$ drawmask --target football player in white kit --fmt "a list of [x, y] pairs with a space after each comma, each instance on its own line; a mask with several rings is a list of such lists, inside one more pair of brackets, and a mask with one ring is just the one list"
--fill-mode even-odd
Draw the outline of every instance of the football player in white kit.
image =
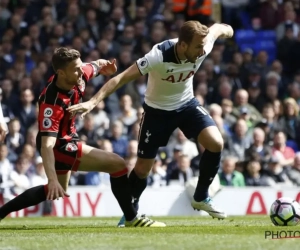
[[[142, 75], [148, 74], [148, 81], [144, 105], [144, 113], [140, 126], [138, 152], [138, 159], [134, 168], [129, 177], [132, 184], [132, 194], [135, 206], [138, 210], [138, 201], [147, 184], [147, 177], [152, 167], [159, 148], [167, 145], [170, 136], [176, 128], [181, 129], [187, 138], [195, 138], [205, 149], [199, 165], [199, 179], [191, 205], [194, 209], [205, 211], [214, 218], [224, 219], [228, 216], [214, 205], [208, 194], [209, 187], [218, 171], [223, 147], [223, 139], [213, 120], [205, 109], [199, 103], [193, 95], [193, 76], [212, 49], [216, 39], [233, 37], [233, 30], [231, 26], [224, 24], [215, 24], [208, 28], [197, 21], [186, 21], [180, 30], [178, 39], [167, 40], [153, 46], [152, 50], [123, 72], [111, 79], [87, 102], [69, 107], [69, 112], [83, 112], [82, 116], [88, 113], [102, 100], [125, 84], [136, 79]], [[117, 226], [123, 227], [127, 223], [123, 217]]]

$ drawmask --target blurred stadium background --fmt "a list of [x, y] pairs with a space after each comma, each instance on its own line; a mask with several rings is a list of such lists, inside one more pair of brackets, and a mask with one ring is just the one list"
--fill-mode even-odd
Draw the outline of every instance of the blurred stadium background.
[[[209, 26], [216, 22], [231, 24], [235, 31], [235, 38], [216, 41], [214, 48], [194, 77], [194, 92], [199, 101], [206, 107], [224, 136], [225, 144], [220, 171], [210, 191], [216, 202], [231, 215], [266, 214], [274, 198], [284, 195], [300, 200], [298, 193], [300, 182], [300, 124], [299, 114], [300, 94], [300, 6], [299, 0], [144, 0], [0, 0], [0, 97], [4, 114], [9, 130], [5, 144], [0, 145], [0, 205], [30, 187], [47, 183], [42, 161], [36, 150], [35, 139], [37, 133], [36, 104], [39, 94], [52, 74], [51, 59], [53, 50], [60, 46], [72, 47], [80, 51], [84, 62], [101, 58], [108, 59], [117, 58], [118, 73], [126, 69], [137, 59], [149, 51], [154, 44], [170, 38], [175, 38], [182, 23], [187, 20], [198, 20]], [[149, 186], [141, 202], [141, 210], [151, 215], [197, 215], [188, 204], [194, 187], [202, 148], [184, 137], [181, 131], [175, 131], [168, 146], [161, 148], [149, 178]], [[77, 119], [76, 124], [81, 140], [90, 145], [114, 152], [125, 158], [128, 166], [133, 167], [136, 160], [138, 130], [142, 112], [143, 94], [146, 88], [147, 77], [142, 76], [136, 81], [129, 83], [110, 96], [83, 120]], [[122, 214], [109, 189], [109, 176], [105, 174], [77, 172], [72, 174], [70, 181], [71, 198], [61, 201], [49, 202], [11, 215], [16, 216], [56, 215], [61, 216], [113, 216]], [[86, 89], [84, 100], [88, 100], [109, 78], [101, 76], [92, 80]]]

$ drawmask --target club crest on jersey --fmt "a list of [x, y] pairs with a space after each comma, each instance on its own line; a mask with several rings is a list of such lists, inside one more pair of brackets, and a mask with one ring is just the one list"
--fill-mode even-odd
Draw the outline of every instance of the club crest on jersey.
[[68, 143], [65, 148], [66, 151], [71, 152], [77, 151], [78, 149], [77, 145], [73, 143]]
[[44, 118], [42, 122], [43, 128], [46, 128], [47, 129], [51, 127], [52, 125], [52, 121], [48, 118]]
[[44, 117], [51, 117], [53, 114], [53, 110], [50, 108], [46, 108], [44, 111]]
[[173, 83], [180, 82], [184, 82], [194, 75], [194, 71], [190, 71], [186, 76], [185, 73], [181, 73], [177, 76], [173, 75], [170, 75], [166, 78], [161, 80], [166, 81]]

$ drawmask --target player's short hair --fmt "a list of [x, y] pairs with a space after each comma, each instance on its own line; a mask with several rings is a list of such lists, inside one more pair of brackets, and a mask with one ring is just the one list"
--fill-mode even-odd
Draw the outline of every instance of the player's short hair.
[[55, 49], [54, 53], [52, 57], [52, 66], [55, 72], [59, 69], [65, 69], [69, 63], [81, 57], [81, 56], [80, 52], [74, 49], [69, 49], [65, 47], [61, 47], [56, 49]]
[[190, 44], [195, 34], [205, 37], [208, 33], [209, 31], [207, 26], [201, 24], [200, 22], [196, 21], [188, 21], [184, 23], [181, 28], [180, 28], [178, 41], [179, 43], [184, 42], [188, 44]]

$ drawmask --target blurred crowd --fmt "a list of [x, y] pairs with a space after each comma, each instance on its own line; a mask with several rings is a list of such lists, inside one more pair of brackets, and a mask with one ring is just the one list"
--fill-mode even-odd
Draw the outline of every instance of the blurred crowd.
[[[277, 38], [277, 51], [275, 60], [269, 60], [268, 51], [254, 52], [252, 48], [239, 49], [234, 39], [217, 40], [212, 51], [194, 77], [194, 92], [201, 104], [206, 107], [223, 135], [225, 144], [219, 176], [221, 184], [225, 186], [273, 186], [277, 185], [300, 186], [300, 128], [299, 115], [300, 93], [300, 7], [299, 0], [290, 1], [278, 0], [233, 0], [208, 1], [144, 0], [1, 0], [0, 6], [0, 97], [4, 114], [9, 130], [5, 144], [0, 145], [0, 179], [2, 194], [18, 194], [29, 187], [47, 183], [42, 161], [36, 150], [35, 139], [37, 132], [37, 113], [36, 102], [49, 77], [54, 73], [51, 67], [51, 58], [53, 50], [60, 46], [71, 47], [80, 51], [83, 61], [87, 62], [101, 58], [106, 59], [117, 58], [118, 73], [122, 72], [137, 59], [149, 51], [153, 45], [164, 40], [177, 37], [179, 28], [185, 20], [199, 20], [209, 26], [216, 21], [224, 22], [232, 25], [234, 29], [243, 29], [242, 13], [247, 13], [251, 30], [276, 30]], [[124, 157], [129, 167], [133, 168], [137, 158], [137, 150], [139, 126], [143, 111], [142, 104], [148, 76], [142, 76], [137, 80], [129, 83], [110, 96], [82, 120], [77, 118], [76, 124], [78, 133], [84, 143], [112, 152]], [[198, 174], [198, 168], [203, 150], [201, 146], [187, 139], [180, 130], [176, 130], [169, 142], [168, 146], [160, 149], [149, 178], [149, 185], [156, 186], [171, 185], [176, 182], [182, 185]], [[109, 185], [109, 178], [106, 174], [77, 172], [72, 174], [69, 185]], [[99, 76], [91, 81], [87, 87], [83, 101], [88, 100], [110, 78]], [[213, 5], [211, 9], [219, 9], [219, 14], [201, 7]]]

